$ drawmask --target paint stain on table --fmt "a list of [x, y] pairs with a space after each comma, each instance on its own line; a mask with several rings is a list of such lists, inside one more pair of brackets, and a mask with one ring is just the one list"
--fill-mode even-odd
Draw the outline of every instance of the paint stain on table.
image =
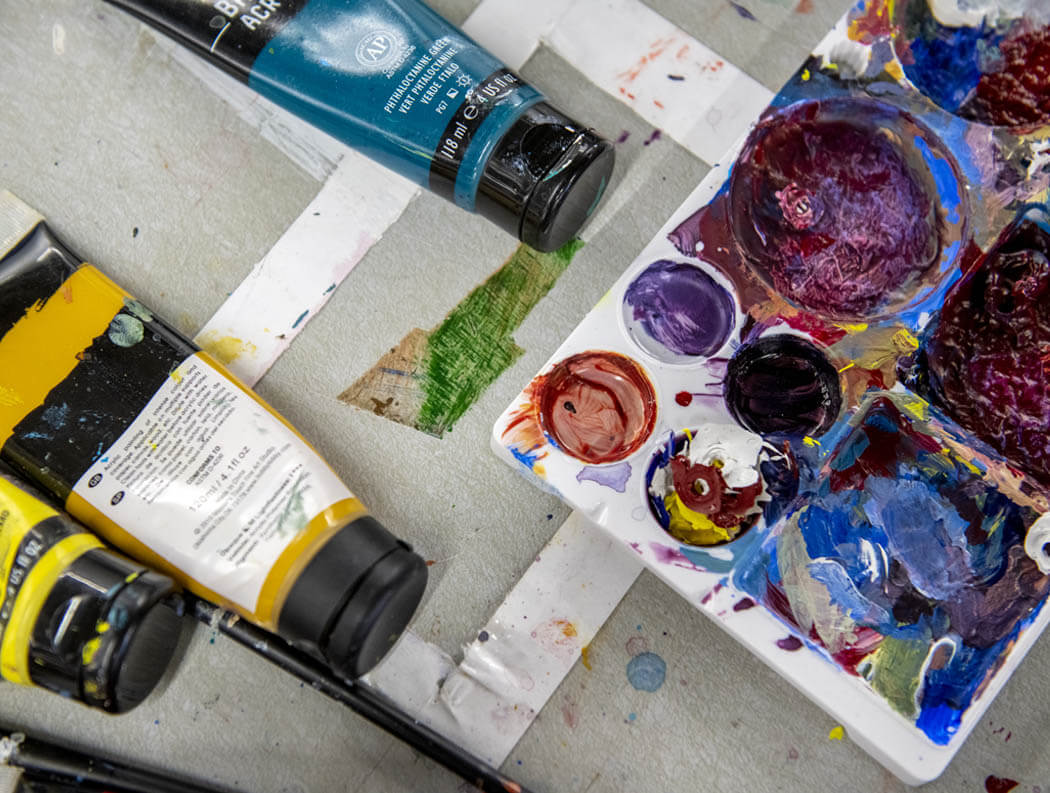
[[634, 656], [627, 664], [626, 671], [628, 680], [637, 691], [655, 692], [661, 688], [666, 678], [666, 662], [661, 656], [651, 651], [647, 651]]
[[511, 335], [571, 262], [583, 243], [575, 239], [555, 252], [543, 254], [521, 244], [504, 265], [460, 302], [438, 326], [428, 331], [414, 329], [339, 397], [341, 401], [441, 438], [484, 392], [522, 353]]

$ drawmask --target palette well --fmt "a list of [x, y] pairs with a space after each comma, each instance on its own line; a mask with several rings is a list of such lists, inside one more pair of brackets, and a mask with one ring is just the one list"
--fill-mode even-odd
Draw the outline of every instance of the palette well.
[[1050, 220], [1050, 13], [1042, 1], [868, 0], [851, 9], [780, 92], [747, 135], [709, 174], [495, 424], [492, 443], [498, 454], [634, 550], [649, 568], [842, 723], [852, 738], [905, 781], [917, 785], [940, 774], [1050, 618], [1050, 531], [1046, 531], [1050, 480]]

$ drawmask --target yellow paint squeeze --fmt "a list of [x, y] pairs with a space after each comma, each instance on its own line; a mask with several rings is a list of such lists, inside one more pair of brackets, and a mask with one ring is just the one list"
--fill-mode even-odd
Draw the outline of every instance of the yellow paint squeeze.
[[840, 741], [844, 739], [845, 732], [843, 727], [840, 725], [835, 727], [829, 732], [828, 736], [829, 740], [838, 740]]
[[675, 491], [665, 497], [664, 503], [670, 517], [668, 532], [677, 539], [690, 544], [707, 546], [719, 544], [733, 539], [740, 533], [741, 525], [727, 529], [717, 525], [706, 515], [695, 511], [686, 506]]

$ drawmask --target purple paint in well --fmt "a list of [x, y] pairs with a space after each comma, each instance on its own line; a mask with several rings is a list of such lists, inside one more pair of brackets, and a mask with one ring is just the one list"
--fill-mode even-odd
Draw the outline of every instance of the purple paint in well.
[[631, 282], [624, 295], [623, 312], [628, 334], [644, 351], [665, 362], [678, 362], [700, 356], [709, 357], [723, 346], [731, 333], [735, 320], [735, 306], [731, 294], [707, 272], [691, 264], [659, 259], [650, 265]]

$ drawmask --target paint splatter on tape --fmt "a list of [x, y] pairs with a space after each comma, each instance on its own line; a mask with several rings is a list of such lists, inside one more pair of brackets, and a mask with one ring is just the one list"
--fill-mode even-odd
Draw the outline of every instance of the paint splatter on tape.
[[732, 64], [638, 0], [579, 0], [571, 4], [542, 0], [523, 6], [510, 0], [482, 0], [463, 28], [486, 46], [502, 56], [512, 68], [519, 68], [543, 42], [604, 90], [633, 108], [638, 114], [709, 164], [714, 164], [747, 129], [772, 98], [774, 94]]

